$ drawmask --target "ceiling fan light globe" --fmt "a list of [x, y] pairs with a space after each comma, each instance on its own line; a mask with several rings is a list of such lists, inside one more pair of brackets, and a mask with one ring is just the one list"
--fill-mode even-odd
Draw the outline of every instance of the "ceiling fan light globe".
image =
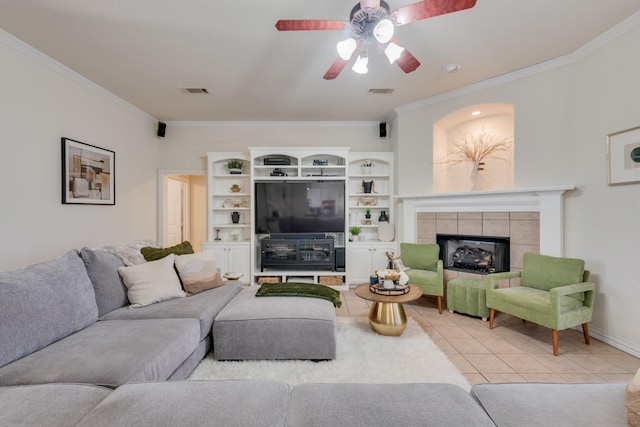
[[340, 57], [344, 60], [349, 60], [351, 57], [357, 46], [357, 41], [351, 37], [337, 43], [337, 51]]
[[393, 64], [402, 54], [405, 49], [402, 47], [392, 42], [387, 45], [387, 46], [384, 51], [385, 54], [391, 64]]
[[352, 68], [353, 71], [359, 74], [367, 74], [368, 72], [368, 57], [364, 57], [360, 55], [359, 55], [354, 64]]
[[394, 25], [392, 21], [388, 19], [382, 19], [374, 26], [373, 34], [377, 41], [384, 44], [389, 42], [393, 38], [394, 30]]

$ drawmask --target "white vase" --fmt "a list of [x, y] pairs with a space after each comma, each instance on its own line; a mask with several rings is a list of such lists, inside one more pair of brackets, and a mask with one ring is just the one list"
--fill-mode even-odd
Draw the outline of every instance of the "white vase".
[[363, 166], [361, 167], [362, 171], [362, 174], [365, 175], [370, 175], [371, 173], [372, 167], [370, 166]]
[[479, 169], [480, 165], [478, 162], [474, 162], [473, 165], [470, 177], [472, 185], [471, 190], [472, 191], [482, 190], [483, 177], [480, 173]]

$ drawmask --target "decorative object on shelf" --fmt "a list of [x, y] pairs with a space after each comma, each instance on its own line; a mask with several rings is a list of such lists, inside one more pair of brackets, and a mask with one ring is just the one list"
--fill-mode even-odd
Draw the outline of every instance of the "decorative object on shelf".
[[373, 196], [371, 197], [360, 197], [357, 202], [358, 206], [376, 206], [378, 202], [378, 198]]
[[365, 175], [369, 175], [372, 173], [373, 161], [368, 159], [362, 162], [361, 165], [362, 174]]
[[367, 209], [365, 213], [365, 219], [364, 224], [367, 225], [371, 225], [371, 210], [369, 209]]
[[363, 193], [368, 194], [373, 192], [374, 194], [375, 192], [374, 187], [375, 185], [374, 180], [368, 181], [363, 180], [362, 183], [362, 185]]
[[231, 213], [231, 219], [233, 224], [238, 224], [240, 219], [240, 213], [236, 211], [235, 211]]
[[640, 126], [620, 131], [607, 135], [607, 152], [608, 174], [608, 185], [629, 184], [629, 183], [640, 182]]
[[234, 199], [227, 199], [223, 202], [222, 207], [225, 208], [247, 208], [248, 204], [246, 200], [238, 198]]
[[472, 168], [470, 177], [472, 184], [471, 191], [482, 190], [483, 177], [480, 173], [480, 171], [484, 170], [484, 162], [474, 162]]
[[472, 163], [473, 167], [471, 172], [472, 190], [481, 190], [483, 177], [480, 173], [484, 164], [483, 160], [491, 158], [508, 162], [508, 160], [498, 155], [502, 152], [510, 152], [513, 148], [513, 137], [507, 138], [499, 142], [493, 142], [494, 138], [494, 132], [485, 129], [484, 123], [481, 129], [477, 134], [471, 134], [461, 129], [458, 130], [460, 136], [458, 140], [454, 140], [450, 144], [453, 148], [448, 152], [449, 158], [445, 163], [451, 166], [466, 162]]
[[313, 165], [316, 166], [328, 166], [329, 163], [327, 159], [314, 159], [313, 161]]
[[219, 234], [221, 230], [220, 228], [216, 228], [215, 230], [216, 232], [216, 236], [214, 240], [218, 241], [222, 239], [221, 238], [220, 239]]
[[237, 184], [233, 184], [230, 189], [232, 192], [236, 193], [241, 191], [241, 187]]
[[350, 241], [358, 240], [359, 239], [359, 235], [361, 231], [361, 227], [357, 226], [352, 226], [348, 228], [351, 236]]
[[378, 240], [384, 242], [389, 242], [394, 240], [395, 236], [395, 231], [394, 224], [387, 222], [380, 222], [377, 227], [378, 235]]
[[230, 174], [242, 174], [242, 170], [244, 166], [244, 164], [241, 160], [235, 159], [231, 160], [229, 160], [226, 166]]
[[235, 229], [230, 232], [230, 237], [231, 235], [232, 240], [237, 241], [240, 239], [240, 231], [236, 229]]
[[287, 172], [280, 168], [275, 168], [271, 173], [270, 171], [270, 176], [288, 176]]
[[381, 222], [389, 222], [389, 217], [386, 212], [385, 210], [382, 210], [379, 216], [378, 221]]

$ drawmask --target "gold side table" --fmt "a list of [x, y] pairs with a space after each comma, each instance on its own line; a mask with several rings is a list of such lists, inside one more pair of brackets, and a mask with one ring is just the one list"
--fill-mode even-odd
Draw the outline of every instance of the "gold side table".
[[361, 284], [355, 290], [355, 294], [359, 297], [373, 302], [369, 314], [369, 323], [373, 330], [382, 335], [391, 336], [398, 336], [402, 334], [406, 327], [407, 323], [407, 318], [402, 303], [413, 301], [419, 299], [422, 295], [422, 291], [414, 285], [410, 285], [408, 293], [396, 296], [390, 296], [377, 294], [369, 290], [369, 284]]

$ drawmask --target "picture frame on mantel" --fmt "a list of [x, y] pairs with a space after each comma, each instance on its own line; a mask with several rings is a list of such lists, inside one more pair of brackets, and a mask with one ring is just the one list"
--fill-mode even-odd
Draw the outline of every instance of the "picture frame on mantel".
[[115, 153], [116, 152], [63, 137], [61, 141], [62, 161], [62, 204], [70, 204], [115, 205]]
[[640, 126], [606, 135], [607, 137], [608, 185], [614, 185], [636, 183], [640, 182]]

